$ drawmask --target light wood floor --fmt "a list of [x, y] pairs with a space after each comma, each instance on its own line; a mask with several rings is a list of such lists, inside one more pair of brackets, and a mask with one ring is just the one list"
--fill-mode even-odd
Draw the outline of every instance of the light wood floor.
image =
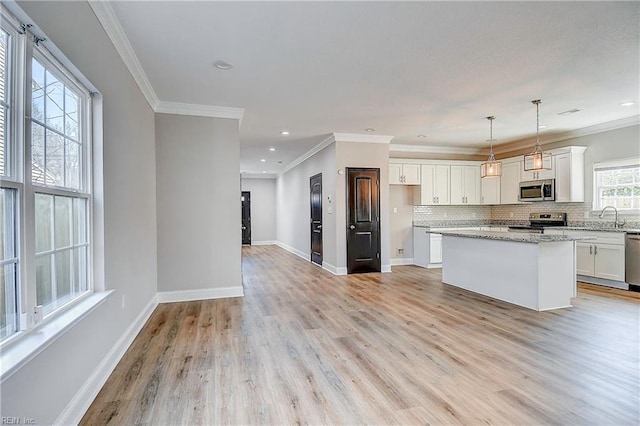
[[82, 420], [82, 425], [121, 424], [133, 425], [216, 424], [561, 424], [636, 425], [640, 423], [639, 365], [640, 301], [637, 294], [582, 284], [573, 308], [539, 313], [441, 284], [441, 271], [409, 266], [394, 267], [392, 274], [371, 274], [336, 277], [275, 246], [243, 247], [244, 298], [159, 305]]

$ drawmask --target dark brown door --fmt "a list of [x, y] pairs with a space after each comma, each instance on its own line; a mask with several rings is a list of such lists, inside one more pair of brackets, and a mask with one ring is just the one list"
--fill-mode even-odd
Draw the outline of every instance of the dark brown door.
[[379, 169], [347, 168], [347, 269], [348, 273], [381, 272], [380, 245], [380, 225], [379, 214], [380, 210], [379, 193]]
[[310, 188], [311, 238], [311, 261], [322, 266], [323, 256], [322, 222], [322, 175], [318, 174], [310, 178]]
[[251, 245], [251, 217], [250, 196], [250, 192], [246, 191], [242, 191], [241, 195], [242, 217], [242, 244]]

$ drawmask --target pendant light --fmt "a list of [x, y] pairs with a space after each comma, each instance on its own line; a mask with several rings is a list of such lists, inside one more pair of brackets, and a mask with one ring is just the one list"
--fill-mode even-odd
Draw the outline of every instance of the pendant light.
[[494, 116], [489, 116], [485, 117], [490, 121], [490, 153], [487, 162], [481, 164], [481, 178], [501, 177], [502, 173], [502, 161], [496, 161], [495, 158], [492, 144], [494, 140], [492, 134], [492, 123], [495, 118]]
[[552, 155], [549, 153], [544, 153], [540, 144], [539, 137], [539, 105], [542, 101], [539, 99], [536, 100], [532, 100], [531, 102], [536, 105], [536, 113], [537, 119], [536, 132], [536, 143], [534, 149], [534, 151], [529, 154], [524, 155], [524, 171], [552, 170]]

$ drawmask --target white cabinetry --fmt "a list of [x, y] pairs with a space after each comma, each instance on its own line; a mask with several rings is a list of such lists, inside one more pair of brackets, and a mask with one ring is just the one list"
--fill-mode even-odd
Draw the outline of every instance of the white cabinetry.
[[392, 184], [417, 185], [421, 185], [420, 174], [421, 168], [420, 164], [389, 163], [389, 183]]
[[442, 231], [467, 230], [481, 230], [481, 227], [451, 228], [432, 228], [428, 229], [417, 227], [413, 227], [414, 245], [414, 265], [421, 266], [427, 268], [440, 268], [442, 265], [442, 234], [432, 233], [429, 231]]
[[524, 165], [525, 165], [524, 161], [521, 162], [522, 166], [521, 173], [521, 181], [527, 181], [549, 179], [553, 179], [556, 177], [555, 162], [553, 156], [551, 157], [545, 157], [545, 167], [551, 167], [550, 169], [546, 169], [535, 171], [525, 171]]
[[519, 187], [520, 179], [521, 161], [514, 161], [516, 162], [503, 163], [503, 173], [500, 184], [500, 204], [519, 204], [518, 195], [519, 197]]
[[493, 177], [491, 178], [481, 178], [481, 193], [480, 204], [486, 205], [495, 204], [500, 204], [500, 197], [501, 177]]
[[[588, 277], [611, 281], [625, 282], [625, 234], [621, 232], [566, 230], [565, 235], [573, 235], [594, 237], [596, 239], [576, 243], [577, 255], [577, 273], [583, 279], [588, 282], [592, 282]], [[593, 283], [606, 285], [619, 286], [614, 283], [597, 280]]]
[[451, 183], [450, 188], [450, 201], [452, 205], [469, 205], [479, 204], [480, 198], [480, 167], [477, 165], [451, 165], [450, 168]]
[[446, 205], [450, 204], [449, 192], [450, 190], [450, 165], [430, 164], [421, 166], [420, 205]]
[[554, 159], [556, 175], [556, 186], [555, 188], [556, 202], [584, 202], [584, 154], [586, 147], [573, 146], [567, 148], [567, 152], [560, 152], [554, 155]]

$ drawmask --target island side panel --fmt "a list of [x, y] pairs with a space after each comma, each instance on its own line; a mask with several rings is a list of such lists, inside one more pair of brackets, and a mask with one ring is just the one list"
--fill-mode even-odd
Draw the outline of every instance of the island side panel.
[[571, 298], [575, 297], [577, 289], [576, 277], [575, 250], [575, 241], [562, 241], [558, 242], [547, 242], [539, 244], [539, 302], [539, 310], [548, 310], [562, 308], [571, 306]]
[[538, 300], [539, 244], [475, 238], [471, 238], [443, 235], [443, 270], [442, 275], [444, 283], [462, 288], [491, 297], [539, 311]]

